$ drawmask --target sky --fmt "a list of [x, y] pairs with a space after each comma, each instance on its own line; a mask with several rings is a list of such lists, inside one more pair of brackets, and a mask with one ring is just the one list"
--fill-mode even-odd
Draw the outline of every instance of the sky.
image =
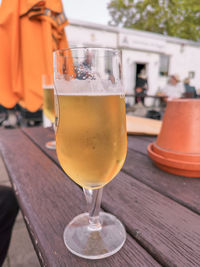
[[91, 22], [107, 25], [110, 18], [109, 13], [106, 7], [110, 0], [62, 0], [63, 5], [65, 12], [65, 13], [69, 20], [70, 22], [70, 19], [74, 19]]
[[[63, 5], [65, 12], [65, 13], [69, 20], [72, 19], [82, 20], [85, 21], [97, 23], [107, 25], [110, 18], [109, 13], [106, 7], [110, 0], [62, 0]], [[0, 6], [1, 4], [1, 0], [0, 0]]]

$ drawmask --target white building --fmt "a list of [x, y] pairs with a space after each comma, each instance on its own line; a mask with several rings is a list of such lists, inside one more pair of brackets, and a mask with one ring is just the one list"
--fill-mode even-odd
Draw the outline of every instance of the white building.
[[191, 77], [191, 84], [195, 86], [198, 90], [200, 87], [200, 43], [179, 38], [164, 36], [160, 34], [151, 33], [143, 31], [125, 29], [80, 21], [75, 20], [71, 20], [70, 25], [66, 27], [66, 31], [70, 47], [86, 46], [95, 47], [104, 47], [117, 48], [122, 50], [123, 69], [123, 73], [125, 92], [130, 94], [134, 94], [134, 88], [137, 75], [143, 67], [146, 69], [149, 89], [147, 94], [153, 95], [166, 84], [169, 75], [178, 74], [181, 80], [187, 77]]

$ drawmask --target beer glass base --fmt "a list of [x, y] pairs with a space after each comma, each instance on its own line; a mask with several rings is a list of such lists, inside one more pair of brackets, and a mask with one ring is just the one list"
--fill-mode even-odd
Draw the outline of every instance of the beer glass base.
[[45, 144], [45, 147], [52, 150], [56, 150], [56, 141], [54, 140], [52, 141], [50, 141]]
[[101, 228], [97, 230], [90, 229], [89, 224], [89, 213], [84, 213], [75, 217], [67, 226], [64, 231], [64, 242], [67, 248], [74, 254], [80, 257], [88, 259], [99, 259], [108, 257], [114, 254], [121, 249], [126, 239], [126, 232], [124, 227], [120, 221], [114, 216], [108, 213], [100, 212], [99, 216], [101, 224]]

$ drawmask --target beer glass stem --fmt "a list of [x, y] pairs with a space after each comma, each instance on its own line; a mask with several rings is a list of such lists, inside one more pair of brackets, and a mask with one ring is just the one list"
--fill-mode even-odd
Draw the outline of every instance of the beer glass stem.
[[99, 218], [99, 214], [101, 202], [102, 196], [103, 188], [97, 189], [89, 189], [83, 188], [88, 208], [89, 216], [89, 227], [88, 225], [89, 230], [94, 231], [98, 231], [102, 229], [102, 226]]

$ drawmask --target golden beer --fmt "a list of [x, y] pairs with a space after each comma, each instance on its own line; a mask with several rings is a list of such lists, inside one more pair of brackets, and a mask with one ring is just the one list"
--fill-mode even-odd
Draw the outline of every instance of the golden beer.
[[52, 86], [52, 88], [48, 87], [46, 88], [44, 88], [44, 99], [43, 110], [46, 117], [53, 123], [54, 123], [55, 118], [54, 101], [54, 90]]
[[125, 108], [125, 98], [119, 95], [58, 95], [59, 109], [59, 121], [56, 136], [56, 146], [58, 158], [61, 165], [65, 172], [77, 183], [83, 187], [95, 189], [103, 186], [116, 176], [116, 175], [120, 170], [125, 160], [127, 149], [126, 117]]

